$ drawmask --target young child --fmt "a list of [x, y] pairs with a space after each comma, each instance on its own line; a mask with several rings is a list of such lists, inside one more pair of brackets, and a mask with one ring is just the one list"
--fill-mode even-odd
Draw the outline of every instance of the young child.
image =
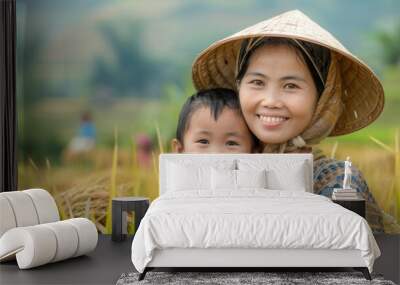
[[183, 106], [179, 118], [176, 134], [176, 138], [172, 140], [172, 148], [174, 152], [183, 153], [249, 153], [255, 151], [257, 147], [257, 140], [248, 129], [240, 109], [240, 105], [237, 94], [233, 90], [221, 88], [216, 88], [199, 92], [189, 97]]

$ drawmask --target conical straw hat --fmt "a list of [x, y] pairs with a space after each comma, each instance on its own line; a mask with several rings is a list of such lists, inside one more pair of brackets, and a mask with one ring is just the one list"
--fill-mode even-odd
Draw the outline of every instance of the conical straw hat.
[[230, 88], [236, 90], [235, 73], [237, 56], [243, 39], [255, 37], [281, 37], [297, 39], [314, 43], [325, 47], [338, 54], [343, 83], [343, 91], [342, 98], [345, 108], [330, 136], [347, 134], [363, 128], [375, 120], [383, 110], [384, 102], [384, 92], [380, 81], [371, 69], [359, 59], [348, 51], [344, 46], [327, 31], [314, 22], [299, 10], [293, 10], [257, 24], [216, 42], [203, 51], [195, 60], [192, 67], [192, 75], [195, 88], [199, 90], [221, 87]]

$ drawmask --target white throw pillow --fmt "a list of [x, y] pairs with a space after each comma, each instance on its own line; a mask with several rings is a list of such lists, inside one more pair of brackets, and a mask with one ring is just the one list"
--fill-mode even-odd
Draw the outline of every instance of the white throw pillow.
[[204, 159], [195, 159], [188, 157], [184, 157], [181, 159], [175, 159], [172, 161], [167, 161], [165, 167], [166, 167], [165, 178], [165, 187], [167, 192], [172, 191], [192, 191], [194, 190], [202, 192], [212, 191], [211, 178], [211, 168], [220, 169], [228, 169], [232, 170], [236, 169], [236, 159], [230, 159], [212, 160], [206, 159], [206, 154]]
[[265, 169], [259, 170], [238, 170], [222, 169], [218, 169], [212, 168], [211, 173], [211, 185], [212, 190], [238, 190], [242, 188], [267, 188], [267, 178]]
[[276, 159], [267, 161], [255, 159], [256, 160], [238, 160], [238, 170], [253, 170], [267, 169], [267, 188], [274, 190], [301, 191], [307, 191], [307, 189], [312, 189], [312, 182], [310, 178], [310, 169], [308, 169], [308, 165], [305, 160], [284, 160], [279, 157]]
[[264, 169], [260, 170], [236, 170], [236, 175], [237, 175], [236, 179], [237, 183], [237, 189], [244, 188], [267, 188], [267, 171]]
[[308, 171], [307, 170], [305, 161], [295, 163], [291, 163], [290, 167], [286, 171], [282, 171], [278, 169], [275, 169], [268, 171], [268, 186], [273, 189], [285, 190], [294, 191], [299, 191], [306, 192], [309, 187]]
[[211, 185], [211, 180], [210, 175], [211, 167], [207, 167], [203, 166], [202, 167], [196, 166], [188, 166], [174, 163], [170, 162], [168, 166], [167, 187], [168, 191], [177, 191], [210, 189]]
[[211, 189], [215, 191], [216, 190], [236, 190], [236, 170], [230, 169], [217, 169], [213, 167], [211, 170]]

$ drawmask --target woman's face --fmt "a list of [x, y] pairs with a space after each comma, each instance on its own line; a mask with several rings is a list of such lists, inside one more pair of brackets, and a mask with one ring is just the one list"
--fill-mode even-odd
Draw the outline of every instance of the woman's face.
[[247, 70], [242, 79], [239, 86], [239, 95], [242, 111], [246, 121], [250, 129], [261, 142], [266, 143], [282, 143], [297, 136], [307, 127], [311, 120], [317, 101], [317, 91], [312, 76], [305, 63], [298, 53], [292, 48], [283, 45], [269, 45], [258, 48], [251, 56]]

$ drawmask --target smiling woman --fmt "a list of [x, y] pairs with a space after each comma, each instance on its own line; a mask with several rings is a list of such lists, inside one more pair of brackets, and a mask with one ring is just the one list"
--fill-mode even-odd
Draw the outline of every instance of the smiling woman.
[[[314, 153], [314, 193], [330, 196], [334, 188], [342, 187], [344, 168], [344, 162], [329, 159], [316, 147], [325, 137], [351, 133], [372, 123], [382, 111], [384, 102], [384, 93], [380, 81], [368, 66], [348, 51], [340, 42], [301, 12], [294, 10], [280, 15], [247, 28], [213, 44], [201, 53], [194, 62], [192, 71], [194, 84], [198, 90], [220, 87], [236, 89], [239, 94], [241, 109], [248, 127], [260, 141], [264, 153]], [[382, 214], [361, 173], [353, 166], [351, 187], [362, 193], [367, 202], [367, 219], [374, 231], [383, 231]]]
[[259, 48], [254, 52], [249, 63], [244, 65], [247, 70], [240, 72], [238, 77], [239, 91], [242, 110], [252, 132], [264, 143], [278, 143], [286, 141], [297, 136], [309, 125], [316, 106], [318, 96], [316, 87], [312, 75], [306, 65], [304, 59], [291, 48], [282, 42], [276, 41], [271, 41]]

